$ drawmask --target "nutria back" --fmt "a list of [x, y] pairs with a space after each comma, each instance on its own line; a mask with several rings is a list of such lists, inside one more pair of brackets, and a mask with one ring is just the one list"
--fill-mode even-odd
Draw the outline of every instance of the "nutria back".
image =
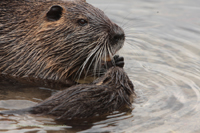
[[109, 19], [101, 10], [87, 3], [83, 0], [70, 0], [66, 1], [56, 0], [1, 0], [0, 5], [0, 73], [18, 77], [31, 77], [35, 78], [53, 80], [65, 83], [69, 79], [76, 79], [90, 74], [97, 75], [101, 68], [102, 62], [112, 58], [113, 56], [123, 45], [125, 37], [123, 30]]

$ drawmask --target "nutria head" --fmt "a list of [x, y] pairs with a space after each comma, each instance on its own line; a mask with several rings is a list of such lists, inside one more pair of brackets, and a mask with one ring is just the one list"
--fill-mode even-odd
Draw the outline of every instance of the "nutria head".
[[68, 0], [64, 2], [57, 0], [52, 1], [46, 0], [1, 0], [0, 5], [0, 72], [6, 74], [22, 77], [30, 77], [54, 80], [57, 80], [63, 82], [68, 78], [76, 77], [82, 75], [86, 75], [90, 72], [94, 73], [100, 69], [102, 61], [110, 60], [113, 56], [123, 45], [125, 37], [123, 30], [109, 19], [101, 10], [85, 2], [85, 0]]

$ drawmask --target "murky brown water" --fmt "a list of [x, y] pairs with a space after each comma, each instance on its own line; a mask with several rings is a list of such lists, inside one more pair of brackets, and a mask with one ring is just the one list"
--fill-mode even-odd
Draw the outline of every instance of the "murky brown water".
[[[125, 69], [129, 75], [135, 86], [138, 97], [133, 104], [134, 108], [131, 114], [123, 113], [116, 113], [116, 115], [109, 116], [100, 120], [94, 120], [90, 123], [73, 121], [62, 123], [55, 122], [52, 118], [36, 117], [28, 115], [20, 116], [0, 116], [0, 132], [9, 133], [19, 132], [22, 133], [28, 132], [35, 133], [35, 132], [42, 133], [46, 132], [50, 133], [65, 132], [125, 132], [160, 133], [200, 133], [200, 43], [200, 0], [109, 0], [111, 1], [103, 0], [87, 1], [91, 3], [105, 11], [108, 16], [114, 21], [120, 25], [125, 29], [127, 37], [126, 43], [120, 54], [125, 57], [126, 64]], [[50, 96], [55, 90], [43, 88], [25, 87], [0, 83], [0, 109], [17, 109], [31, 106]]]

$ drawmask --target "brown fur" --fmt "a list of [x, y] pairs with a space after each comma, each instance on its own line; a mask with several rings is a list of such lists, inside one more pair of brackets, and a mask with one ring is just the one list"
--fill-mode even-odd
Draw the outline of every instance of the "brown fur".
[[[0, 0], [0, 74], [10, 75], [9, 76], [33, 79], [51, 80], [72, 85], [76, 83], [70, 81], [69, 79], [79, 79], [88, 75], [101, 75], [101, 71], [112, 66], [107, 67], [106, 63], [101, 60], [111, 58], [123, 45], [125, 37], [124, 32], [121, 28], [114, 23], [100, 10], [87, 3], [83, 0], [69, 0], [65, 2], [57, 0]], [[98, 115], [106, 114], [125, 107], [130, 109], [134, 94], [134, 87], [130, 80], [122, 68], [116, 67], [112, 67], [102, 76], [90, 84], [75, 85], [63, 91], [59, 92], [36, 106], [28, 109], [14, 111], [10, 111], [10, 113], [23, 113], [27, 112], [35, 114], [54, 115], [57, 119], [80, 118], [86, 118]], [[59, 12], [56, 20], [47, 14], [56, 6]], [[124, 63], [122, 58], [115, 56], [114, 63], [118, 66], [123, 67]], [[87, 25], [83, 25], [78, 23], [80, 19], [87, 21]]]
[[[90, 73], [94, 73], [99, 70], [102, 63], [101, 58], [112, 57], [123, 45], [124, 38], [117, 42], [113, 39], [119, 34], [124, 34], [123, 30], [115, 24], [100, 10], [87, 3], [83, 0], [69, 0], [65, 2], [58, 0], [1, 0], [0, 3], [0, 73], [7, 74], [19, 77], [29, 77], [53, 80], [65, 83], [67, 79], [79, 78], [83, 75], [85, 76]], [[49, 21], [46, 16], [47, 13], [53, 5], [60, 5], [63, 9], [62, 15], [60, 19], [56, 21]], [[83, 27], [77, 24], [77, 19], [84, 19], [88, 21], [88, 25]]]
[[86, 118], [106, 114], [111, 113], [114, 111], [119, 110], [123, 108], [131, 109], [134, 96], [135, 96], [134, 87], [131, 81], [122, 68], [117, 67], [109, 68], [109, 71], [103, 76], [95, 81], [91, 84], [87, 85], [79, 85], [73, 86], [65, 90], [61, 91], [54, 95], [32, 108], [30, 112], [34, 114], [52, 115], [57, 117], [57, 119], [78, 118]]
[[115, 111], [128, 110], [132, 109], [132, 103], [135, 96], [134, 87], [132, 83], [127, 75], [122, 68], [116, 67], [111, 67], [105, 75], [99, 78], [92, 83], [88, 84], [76, 85], [59, 92], [53, 95], [47, 99], [35, 106], [30, 108], [19, 110], [14, 110], [2, 112], [0, 113], [7, 114], [22, 114], [27, 113], [43, 115], [47, 115], [54, 116], [58, 119], [64, 119], [62, 120], [70, 119], [91, 118], [97, 116], [107, 115]]

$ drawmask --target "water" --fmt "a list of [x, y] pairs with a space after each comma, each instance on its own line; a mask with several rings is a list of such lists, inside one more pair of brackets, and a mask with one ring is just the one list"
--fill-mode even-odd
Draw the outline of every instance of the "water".
[[[95, 120], [91, 123], [86, 123], [78, 124], [75, 120], [74, 122], [56, 123], [52, 118], [36, 117], [29, 115], [17, 116], [0, 116], [0, 132], [8, 133], [19, 132], [36, 132], [40, 133], [47, 132], [89, 132], [117, 132], [168, 133], [200, 133], [200, 78], [200, 23], [200, 0], [152, 0], [112, 0], [108, 1], [104, 0], [95, 0], [97, 1], [88, 0], [88, 2], [100, 8], [115, 22], [124, 28], [126, 33], [127, 39], [124, 47], [119, 54], [124, 56], [126, 65], [125, 70], [134, 84], [138, 96], [133, 104], [134, 109], [131, 114], [123, 113], [119, 113], [100, 120]], [[17, 87], [14, 85], [6, 85], [1, 83], [1, 88], [0, 99], [0, 109], [16, 109], [24, 107], [32, 106], [50, 96], [55, 90], [42, 88], [26, 87]]]

